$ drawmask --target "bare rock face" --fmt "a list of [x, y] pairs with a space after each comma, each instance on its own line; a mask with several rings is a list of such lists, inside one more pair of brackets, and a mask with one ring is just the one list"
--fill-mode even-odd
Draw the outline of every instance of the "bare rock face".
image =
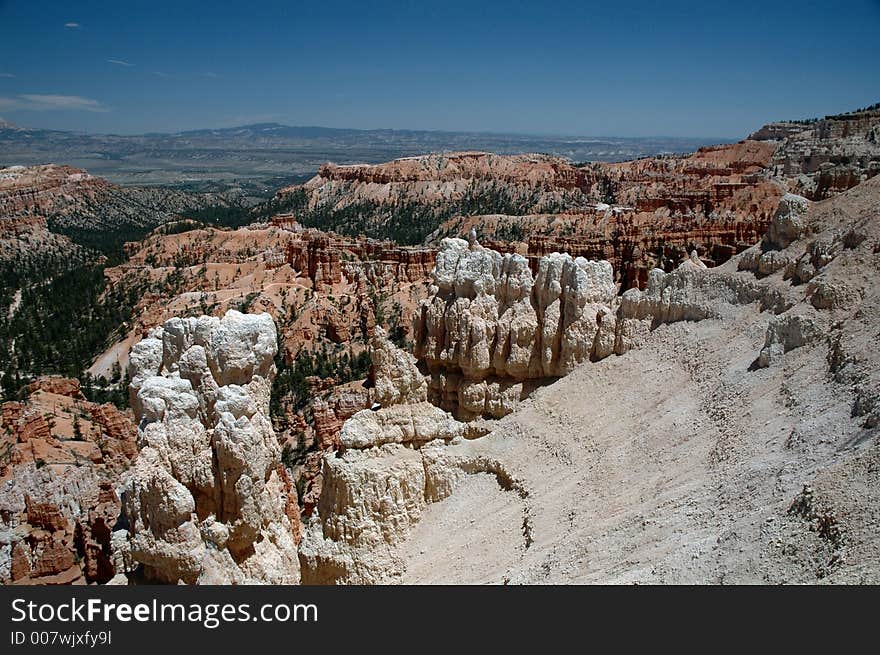
[[823, 332], [823, 324], [815, 317], [811, 315], [794, 314], [785, 314], [771, 319], [766, 335], [764, 348], [760, 352], [757, 364], [762, 368], [778, 362], [786, 352], [803, 346], [810, 342], [818, 339]]
[[541, 259], [536, 277], [532, 274], [526, 257], [513, 253], [503, 254], [460, 239], [443, 239], [434, 272], [435, 291], [432, 297], [422, 302], [414, 324], [415, 353], [432, 374], [429, 386], [432, 401], [466, 419], [482, 415], [498, 417], [508, 414], [529, 389], [528, 381], [565, 375], [576, 365], [601, 352], [605, 346], [597, 342], [603, 316], [613, 314], [617, 295], [609, 262], [592, 262], [556, 252]]
[[80, 386], [79, 380], [66, 378], [52, 375], [54, 376], [42, 376], [26, 387], [26, 393], [33, 393], [37, 391], [41, 391], [77, 399], [84, 399]]
[[770, 223], [766, 234], [762, 241], [766, 250], [781, 250], [786, 248], [803, 234], [805, 216], [810, 204], [809, 200], [801, 196], [789, 193], [782, 198], [773, 219]]
[[427, 385], [424, 377], [417, 367], [416, 359], [390, 342], [382, 328], [377, 327], [370, 343], [371, 371], [374, 387], [372, 395], [374, 402], [384, 405], [391, 405], [401, 403], [417, 403], [427, 400]]
[[416, 447], [437, 439], [449, 440], [467, 434], [467, 426], [451, 417], [448, 413], [427, 402], [382, 408], [377, 411], [362, 410], [346, 421], [340, 433], [340, 440], [343, 448], [363, 449], [388, 443], [404, 444]]
[[880, 108], [876, 106], [862, 110], [826, 117], [808, 124], [778, 124], [765, 127], [760, 137], [779, 140], [780, 144], [770, 163], [770, 172], [790, 189], [813, 200], [821, 200], [845, 191], [880, 173], [880, 139]]
[[303, 582], [307, 584], [370, 584], [394, 580], [404, 570], [396, 549], [407, 537], [427, 504], [437, 499], [426, 485], [425, 453], [430, 444], [440, 445], [474, 436], [474, 428], [456, 420], [447, 412], [426, 401], [427, 385], [412, 356], [395, 347], [378, 328], [371, 344], [372, 370], [374, 409], [362, 409], [346, 420], [338, 436], [338, 451], [326, 451], [321, 461], [320, 492], [315, 511], [311, 513], [300, 546]]
[[[695, 252], [673, 271], [651, 270], [644, 290], [633, 288], [618, 298], [610, 265], [554, 253], [543, 258], [534, 277], [525, 258], [515, 254], [504, 255], [480, 246], [472, 234], [470, 241], [447, 239], [442, 243], [434, 272], [433, 295], [421, 304], [414, 331], [416, 360], [392, 346], [379, 330], [373, 342], [374, 390], [388, 404], [357, 412], [341, 426], [338, 451], [325, 453], [322, 460], [322, 493], [305, 529], [300, 551], [304, 583], [368, 584], [394, 582], [406, 571], [401, 549], [428, 505], [448, 497], [466, 476], [488, 472], [503, 491], [515, 492], [524, 504], [530, 492], [502, 463], [488, 456], [479, 444], [487, 429], [482, 421], [461, 422], [485, 416], [503, 416], [513, 411], [526, 392], [549, 379], [564, 376], [581, 363], [627, 352], [641, 344], [659, 324], [698, 320], [721, 317], [719, 306], [760, 302], [781, 312], [790, 307], [767, 291], [751, 274], [708, 269]], [[784, 349], [799, 346], [796, 326], [778, 331]], [[420, 366], [428, 370], [427, 400], [420, 379]], [[524, 517], [524, 544], [528, 548], [531, 528]]]
[[[364, 440], [355, 442], [360, 446], [325, 455], [323, 462], [324, 489], [316, 512], [312, 515], [300, 547], [303, 582], [309, 584], [371, 584], [396, 582], [406, 569], [399, 550], [429, 504], [442, 500], [452, 494], [460, 480], [470, 474], [489, 473], [497, 478], [500, 486], [525, 498], [527, 492], [505, 469], [503, 465], [479, 452], [478, 441], [462, 438], [468, 427], [455, 421], [437, 409], [424, 404], [393, 407], [403, 414], [417, 415], [423, 411], [423, 422], [435, 426], [437, 438], [426, 443], [417, 441], [391, 442], [388, 435], [400, 435], [399, 428], [380, 417], [372, 427], [372, 439], [363, 431]], [[359, 419], [357, 414], [347, 425]]]
[[139, 456], [123, 499], [131, 527], [131, 558], [143, 564], [148, 578], [171, 583], [295, 583], [300, 580], [295, 538], [298, 533], [295, 490], [280, 465], [280, 449], [269, 418], [269, 402], [277, 343], [275, 325], [268, 314], [246, 315], [230, 309], [223, 318], [207, 317], [168, 320], [133, 348], [130, 363], [132, 405], [138, 425]]
[[129, 569], [115, 566], [117, 552], [110, 534], [118, 519], [121, 505], [116, 487], [119, 474], [128, 468], [137, 451], [135, 440], [136, 430], [128, 415], [110, 404], [99, 405], [85, 399], [76, 380], [52, 376], [40, 378], [27, 387], [22, 400], [3, 403], [0, 419], [0, 547], [0, 583], [46, 584], [102, 583]]
[[325, 455], [323, 462], [323, 488], [316, 512], [312, 516], [300, 547], [304, 584], [372, 584], [380, 582], [402, 569], [394, 548], [406, 538], [411, 527], [418, 521], [425, 506], [425, 474], [421, 452], [398, 444], [387, 444], [382, 446], [363, 450], [350, 449], [344, 452]]
[[120, 502], [112, 483], [105, 479], [107, 471], [95, 467], [50, 465], [37, 468], [30, 462], [13, 467], [4, 481], [0, 499], [0, 582], [20, 584], [70, 584], [105, 583], [116, 574], [126, 571], [125, 567], [115, 568], [114, 557], [121, 552], [111, 542], [111, 533], [119, 514]]

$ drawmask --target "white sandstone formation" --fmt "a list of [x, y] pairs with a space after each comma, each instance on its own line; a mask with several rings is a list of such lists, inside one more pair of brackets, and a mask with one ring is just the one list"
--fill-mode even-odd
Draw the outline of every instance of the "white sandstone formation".
[[[426, 453], [452, 442], [463, 442], [486, 431], [458, 421], [446, 411], [426, 401], [427, 385], [412, 356], [395, 347], [378, 328], [371, 344], [373, 399], [382, 405], [376, 409], [365, 409], [356, 413], [344, 423], [340, 433], [340, 450], [324, 456], [322, 464], [322, 492], [317, 507], [305, 529], [300, 549], [303, 582], [309, 584], [370, 584], [392, 581], [404, 572], [396, 548], [405, 540], [427, 504], [441, 499], [455, 487], [451, 480], [437, 490], [428, 482]], [[435, 465], [430, 480], [449, 479]]]
[[434, 272], [435, 293], [422, 303], [414, 324], [415, 354], [430, 370], [429, 399], [466, 419], [482, 415], [498, 417], [508, 414], [531, 388], [527, 381], [565, 375], [578, 364], [607, 351], [607, 325], [602, 327], [602, 317], [615, 313], [616, 293], [611, 265], [607, 261], [593, 262], [556, 252], [541, 259], [537, 276], [533, 276], [526, 258], [517, 254], [504, 255], [457, 238], [442, 240]]
[[762, 275], [769, 275], [777, 271], [791, 268], [795, 262], [795, 255], [788, 251], [789, 246], [800, 238], [805, 227], [805, 217], [811, 201], [793, 194], [786, 194], [780, 201], [775, 214], [759, 246], [751, 248], [740, 256], [738, 265], [740, 270], [750, 270]]
[[407, 537], [412, 526], [418, 521], [425, 506], [425, 475], [421, 451], [398, 444], [386, 444], [362, 450], [353, 449], [325, 455], [322, 468], [323, 486], [317, 509], [312, 515], [304, 533], [300, 548], [303, 584], [376, 584], [400, 574], [402, 570], [395, 548]]
[[280, 449], [268, 415], [277, 341], [275, 325], [268, 314], [246, 315], [230, 309], [224, 317], [171, 318], [133, 347], [129, 367], [132, 403], [138, 427], [139, 454], [124, 496], [125, 511], [130, 522], [131, 559], [144, 565], [147, 578], [170, 583], [295, 583], [300, 580], [296, 544], [299, 516], [295, 492], [280, 461]]
[[343, 448], [363, 449], [388, 443], [393, 443], [417, 446], [438, 439], [450, 440], [459, 436], [465, 436], [468, 432], [466, 424], [456, 421], [450, 414], [427, 402], [386, 407], [374, 411], [367, 409], [358, 412], [345, 422], [340, 432], [340, 441]]
[[414, 355], [429, 369], [428, 400], [467, 421], [479, 416], [499, 418], [512, 412], [541, 383], [566, 375], [581, 363], [623, 353], [636, 346], [659, 324], [688, 320], [700, 320], [717, 315], [709, 298], [724, 298], [732, 302], [751, 302], [763, 293], [749, 280], [720, 280], [706, 274], [708, 269], [695, 252], [670, 274], [658, 269], [651, 270], [646, 290], [632, 289], [618, 297], [611, 264], [555, 252], [542, 258], [534, 277], [525, 258], [517, 254], [502, 254], [459, 239], [443, 239], [436, 261], [434, 294], [422, 302], [414, 321]]
[[465, 475], [487, 472], [495, 476], [500, 486], [523, 497], [528, 495], [519, 483], [511, 479], [502, 465], [479, 452], [478, 442], [458, 437], [450, 441], [440, 438], [416, 448], [399, 443], [384, 443], [361, 449], [351, 448], [326, 455], [323, 462], [324, 485], [316, 512], [312, 515], [300, 545], [303, 582], [307, 584], [373, 584], [394, 582], [406, 571], [398, 550], [409, 536], [428, 504], [443, 500], [451, 494]]
[[388, 338], [384, 330], [377, 326], [370, 343], [371, 375], [374, 385], [371, 396], [373, 401], [385, 406], [401, 403], [416, 403], [425, 401], [427, 397], [427, 385], [424, 375], [419, 371], [416, 359], [411, 354], [396, 347]]
[[[591, 262], [557, 253], [542, 258], [534, 277], [524, 256], [505, 255], [483, 248], [472, 238], [470, 243], [459, 239], [444, 239], [437, 259], [434, 294], [422, 304], [415, 321], [415, 352], [419, 361], [391, 344], [380, 330], [372, 343], [374, 398], [382, 407], [358, 412], [346, 421], [340, 433], [341, 449], [323, 458], [321, 499], [305, 530], [300, 552], [304, 583], [382, 583], [397, 580], [406, 572], [400, 549], [429, 504], [448, 498], [464, 476], [489, 473], [503, 490], [527, 499], [528, 491], [497, 459], [487, 456], [476, 438], [487, 431], [451, 417], [467, 420], [482, 416], [500, 417], [512, 413], [526, 394], [550, 379], [566, 375], [581, 363], [623, 353], [641, 344], [659, 324], [717, 317], [716, 300], [740, 303], [764, 299], [752, 276], [743, 279], [714, 276], [694, 254], [673, 272], [651, 271], [646, 290], [631, 289], [618, 298], [609, 262]], [[523, 517], [524, 548], [528, 548], [531, 527]], [[419, 364], [428, 370], [427, 388]]]
[[[876, 195], [851, 191], [861, 222], [839, 229], [846, 217], [829, 206], [787, 197], [764, 240], [719, 268], [707, 269], [694, 254], [671, 272], [651, 270], [645, 290], [631, 289], [616, 298], [608, 266], [556, 254], [543, 258], [534, 277], [523, 258], [485, 250], [474, 241], [445, 240], [437, 261], [435, 294], [422, 304], [415, 331], [418, 364], [386, 342], [374, 345], [374, 382], [390, 405], [353, 415], [341, 429], [341, 449], [323, 459], [324, 491], [304, 535], [300, 551], [303, 581], [313, 583], [373, 583], [425, 581], [512, 581], [583, 580], [653, 581], [660, 574], [675, 580], [738, 579], [761, 581], [751, 570], [757, 560], [772, 580], [793, 560], [767, 547], [766, 531], [803, 546], [800, 522], [778, 484], [792, 489], [814, 473], [815, 454], [821, 446], [833, 463], [880, 424], [880, 399], [875, 352], [877, 295], [865, 271], [867, 262], [877, 263]], [[507, 414], [519, 403], [524, 384], [544, 384], [571, 371], [570, 375], [537, 392], [528, 403], [482, 438], [434, 405], [455, 410], [459, 418]], [[760, 507], [754, 503], [753, 477], [734, 477], [719, 508], [719, 470], [738, 476], [728, 459], [772, 470]], [[841, 566], [834, 538], [802, 556], [808, 580], [817, 561], [832, 572]], [[704, 540], [680, 542], [700, 517], [691, 510], [695, 499], [704, 506]], [[658, 486], [675, 499], [677, 527], [667, 528], [667, 501], [656, 505]], [[742, 567], [740, 534], [763, 554]], [[733, 506], [738, 515], [725, 529], [733, 537], [719, 541], [716, 533]], [[428, 370], [427, 403], [415, 372]], [[863, 524], [862, 542], [871, 538], [874, 512]], [[578, 361], [604, 359], [615, 353], [627, 356], [578, 367]], [[779, 469], [780, 462], [799, 461], [796, 473]], [[672, 573], [643, 564], [658, 557]], [[858, 505], [870, 485], [845, 500]], [[655, 555], [658, 533], [670, 547]], [[845, 436], [823, 428], [845, 425]], [[682, 320], [695, 325], [660, 328]], [[649, 475], [632, 477], [634, 466]], [[741, 412], [743, 393], [750, 411]], [[631, 543], [642, 544], [634, 558]], [[484, 496], [466, 497], [475, 488]], [[793, 388], [803, 400], [792, 402]], [[694, 480], [703, 488], [695, 497]]]

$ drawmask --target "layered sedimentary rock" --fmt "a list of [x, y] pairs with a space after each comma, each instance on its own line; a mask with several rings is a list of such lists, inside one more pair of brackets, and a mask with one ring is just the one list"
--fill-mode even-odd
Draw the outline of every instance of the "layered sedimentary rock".
[[0, 216], [46, 216], [66, 209], [75, 202], [85, 204], [92, 202], [106, 194], [111, 186], [107, 181], [90, 175], [85, 171], [71, 167], [50, 164], [34, 167], [14, 166], [0, 169]]
[[416, 282], [426, 278], [434, 264], [434, 250], [430, 248], [401, 247], [390, 241], [345, 238], [315, 230], [292, 230], [299, 238], [287, 238], [285, 257], [287, 263], [311, 279], [316, 289], [326, 289], [344, 281], [355, 282], [361, 278], [373, 284], [382, 284], [390, 282]]
[[[528, 491], [526, 515], [532, 518], [532, 547], [517, 551], [503, 538], [517, 522], [517, 497], [475, 494], [474, 480], [466, 480], [443, 505], [427, 507], [403, 548], [404, 582], [433, 583], [740, 583], [865, 584], [880, 580], [880, 542], [876, 539], [880, 505], [877, 473], [880, 462], [880, 354], [877, 350], [880, 258], [880, 180], [869, 180], [832, 199], [809, 203], [793, 199], [774, 221], [771, 239], [719, 268], [684, 267], [653, 284], [652, 293], [635, 298], [645, 310], [670, 317], [689, 311], [711, 311], [706, 320], [655, 327], [639, 350], [582, 366], [544, 390], [472, 446], [497, 459]], [[739, 264], [753, 253], [777, 252], [794, 264], [763, 275]], [[816, 268], [808, 283], [793, 275], [801, 260]], [[770, 345], [768, 368], [761, 368], [760, 355]]]
[[220, 314], [228, 308], [254, 308], [271, 313], [283, 326], [282, 337], [284, 350], [294, 356], [309, 340], [342, 343], [368, 339], [375, 324], [375, 299], [387, 300], [386, 316], [398, 309], [394, 319], [406, 329], [414, 298], [420, 298], [434, 264], [435, 249], [402, 247], [388, 241], [346, 238], [316, 230], [306, 230], [284, 219], [271, 226], [261, 225], [234, 231], [199, 229], [171, 235], [155, 234], [143, 242], [128, 245], [128, 263], [106, 271], [113, 284], [122, 279], [155, 280], [181, 268], [171, 305], [164, 295], [146, 295], [138, 306], [140, 325], [135, 329], [144, 332], [174, 313], [183, 314], [199, 308]]
[[312, 405], [315, 438], [319, 450], [325, 451], [337, 448], [339, 444], [339, 433], [344, 422], [357, 412], [371, 405], [371, 389], [366, 388], [362, 381], [336, 386], [326, 398], [322, 397], [315, 398]]
[[[427, 453], [434, 447], [481, 436], [486, 430], [456, 420], [451, 414], [428, 402], [428, 385], [413, 356], [391, 344], [383, 330], [378, 327], [370, 343], [372, 366], [367, 389], [367, 408], [356, 412], [342, 424], [332, 449], [325, 450], [320, 460], [320, 473], [313, 477], [320, 488], [309, 490], [315, 511], [310, 512], [300, 551], [304, 583], [373, 583], [392, 580], [402, 572], [396, 548], [417, 521], [426, 504], [445, 497], [455, 485], [447, 484], [438, 492], [427, 476]], [[435, 471], [432, 479], [449, 478]]]
[[779, 141], [780, 145], [770, 163], [770, 172], [791, 191], [813, 200], [820, 200], [844, 191], [880, 173], [880, 108], [875, 106], [868, 109], [797, 123], [779, 123], [767, 125], [751, 137]]
[[423, 375], [418, 367], [416, 357], [398, 348], [391, 343], [383, 329], [377, 327], [370, 343], [371, 370], [370, 377], [372, 384], [370, 396], [372, 402], [382, 405], [413, 404], [425, 401], [427, 397], [427, 386]]
[[740, 257], [738, 264], [739, 270], [752, 270], [764, 276], [786, 267], [792, 262], [784, 252], [791, 243], [799, 238], [804, 228], [803, 222], [809, 203], [808, 199], [792, 194], [786, 194], [780, 201], [776, 214], [758, 248], [752, 248]]
[[[556, 252], [542, 258], [534, 277], [525, 258], [513, 252], [505, 255], [459, 239], [443, 240], [434, 273], [433, 295], [421, 303], [414, 321], [414, 353], [428, 374], [428, 400], [466, 421], [481, 416], [498, 418], [511, 412], [535, 387], [553, 378], [564, 376], [580, 363], [626, 352], [657, 324], [687, 320], [700, 320], [714, 315], [711, 305], [694, 300], [694, 289], [706, 283], [702, 273], [707, 268], [695, 252], [671, 274], [655, 268], [649, 275], [645, 290], [634, 288], [619, 296], [608, 261], [591, 261]], [[759, 293], [743, 282], [742, 288], [718, 289], [719, 294], [748, 297]]]
[[[588, 186], [587, 178], [577, 168], [565, 165], [565, 161], [556, 157], [535, 154], [506, 156], [483, 152], [471, 151], [402, 158], [382, 165], [359, 164], [342, 166], [330, 164], [321, 167], [316, 178], [307, 182], [307, 188], [316, 188], [322, 185], [324, 180], [340, 183], [349, 182], [372, 186], [376, 193], [382, 192], [379, 185], [428, 182], [456, 182], [463, 179], [476, 179], [489, 177], [505, 183], [536, 185], [547, 184], [560, 188], [580, 188]], [[437, 193], [441, 193], [445, 187], [439, 187]], [[386, 197], [391, 192], [385, 189]]]
[[279, 327], [280, 353], [287, 367], [331, 361], [333, 365], [322, 364], [322, 379], [302, 389], [285, 388], [275, 407], [276, 431], [307, 513], [313, 509], [321, 490], [320, 453], [338, 446], [338, 437], [343, 421], [372, 402], [362, 380], [368, 373], [365, 353], [377, 326], [391, 330], [398, 341], [409, 338], [412, 312], [418, 300], [427, 295], [427, 280], [434, 263], [435, 249], [399, 247], [394, 242], [345, 237], [303, 228], [287, 216], [278, 216], [269, 224], [257, 224], [237, 230], [200, 229], [174, 234], [155, 233], [142, 242], [129, 245], [129, 262], [105, 271], [110, 285], [148, 285], [160, 291], [141, 296], [125, 341], [97, 360], [91, 373], [108, 375], [114, 361], [127, 362], [129, 346], [170, 317], [209, 314], [220, 316], [229, 309], [270, 313]]
[[766, 168], [777, 144], [747, 140], [733, 144], [703, 148], [688, 156], [661, 156], [614, 164], [591, 164], [578, 169], [589, 183], [582, 203], [544, 213], [511, 213], [467, 216], [467, 211], [446, 221], [431, 238], [436, 240], [443, 236], [463, 236], [475, 227], [485, 239], [526, 244], [517, 251], [528, 256], [535, 274], [542, 256], [563, 251], [577, 257], [608, 260], [614, 268], [616, 279], [624, 289], [646, 285], [648, 272], [656, 266], [670, 272], [695, 249], [709, 266], [719, 265], [760, 240], [781, 194], [778, 188], [766, 179]]
[[535, 277], [529, 268], [527, 259], [518, 254], [502, 254], [459, 239], [445, 239], [441, 244], [434, 273], [434, 296], [422, 302], [414, 324], [414, 353], [430, 372], [429, 394], [432, 401], [466, 419], [482, 415], [499, 417], [509, 413], [529, 390], [528, 381], [565, 375], [576, 365], [603, 352], [603, 316], [613, 314], [617, 295], [609, 262], [592, 262], [556, 252], [542, 259]]
[[[434, 249], [400, 247], [391, 242], [348, 238], [300, 227], [290, 216], [279, 215], [269, 224], [257, 224], [238, 230], [199, 229], [177, 234], [154, 234], [143, 242], [129, 245], [129, 263], [106, 271], [112, 285], [120, 280], [167, 281], [164, 293], [145, 294], [138, 305], [127, 341], [132, 343], [171, 316], [205, 313], [220, 315], [230, 308], [269, 312], [280, 327], [280, 348], [287, 366], [293, 368], [296, 362], [330, 356], [336, 364], [323, 372], [326, 377], [298, 394], [278, 397], [277, 436], [287, 455], [306, 513], [312, 511], [321, 490], [320, 459], [322, 451], [336, 448], [342, 422], [372, 402], [360, 378], [366, 375], [363, 355], [378, 324], [397, 328], [398, 337], [409, 334], [410, 318], [416, 301], [426, 295], [427, 279], [434, 262]], [[126, 345], [98, 360], [92, 372], [106, 375], [112, 361], [127, 361]], [[358, 361], [357, 376], [350, 372], [342, 361]]]
[[506, 156], [483, 152], [453, 152], [404, 158], [377, 165], [322, 166], [315, 177], [305, 184], [280, 190], [277, 197], [281, 202], [298, 199], [297, 219], [306, 224], [350, 235], [389, 236], [402, 243], [419, 243], [444, 220], [456, 215], [479, 213], [479, 208], [508, 207], [519, 213], [554, 211], [582, 206], [593, 183], [590, 173], [560, 158], [535, 154]]
[[55, 377], [37, 379], [25, 389], [26, 395], [22, 400], [2, 403], [2, 435], [0, 442], [0, 579], [3, 583], [38, 584], [106, 583], [116, 575], [127, 571], [125, 549], [114, 536], [121, 505], [116, 487], [119, 474], [128, 468], [136, 453], [135, 428], [128, 416], [112, 405], [92, 403], [85, 399], [77, 380]]
[[[372, 583], [399, 580], [406, 572], [405, 546], [431, 503], [449, 497], [465, 478], [476, 473], [490, 473], [523, 509], [523, 554], [535, 538], [529, 507], [531, 488], [505, 461], [490, 454], [507, 452], [512, 435], [492, 440], [493, 445], [484, 448], [469, 424], [456, 421], [433, 405], [392, 395], [404, 403], [357, 413], [342, 426], [339, 450], [323, 457], [324, 491], [307, 527], [301, 552], [304, 580], [323, 583]], [[828, 271], [843, 259], [853, 268], [878, 249], [871, 236], [870, 194], [863, 194], [858, 210], [861, 222], [844, 231], [821, 226], [840, 220], [831, 205], [823, 215], [801, 197], [786, 196], [772, 218], [765, 238], [722, 269], [708, 269], [695, 252], [673, 271], [651, 270], [644, 290], [632, 289], [595, 312], [601, 327], [595, 331], [590, 359], [601, 359], [613, 353], [624, 354], [645, 344], [660, 325], [682, 321], [729, 320], [744, 314], [766, 328], [766, 338], [749, 371], [765, 366], [782, 367], [795, 352], [820, 345], [832, 327], [831, 316], [850, 313], [861, 304], [867, 290], [853, 283], [852, 276], [832, 276]], [[474, 243], [448, 241], [438, 255], [434, 296], [423, 304], [430, 308], [441, 294], [448, 293], [441, 317], [458, 321], [454, 335], [464, 335], [458, 343], [437, 339], [429, 350], [434, 363], [482, 374], [489, 370], [496, 341], [486, 340], [488, 315], [494, 319], [494, 335], [498, 335], [498, 315], [486, 310], [487, 298], [517, 300], [540, 297], [538, 280], [529, 281], [528, 266], [512, 257], [489, 253]], [[828, 363], [836, 382], [855, 384], [853, 414], [869, 430], [879, 425], [876, 374], [851, 354], [861, 345], [841, 339], [832, 342]], [[766, 252], [779, 252], [789, 264], [764, 275], [755, 266]], [[555, 262], [579, 265], [569, 258], [550, 256], [540, 268], [562, 297], [563, 279], [547, 275]], [[583, 289], [604, 287], [605, 271], [589, 284], [568, 286], [574, 298], [585, 296], [584, 307], [592, 297]], [[401, 354], [391, 357], [383, 359], [402, 363], [395, 370], [412, 371], [416, 363]], [[679, 355], [671, 344], [669, 351], [652, 355], [675, 359]], [[539, 367], [544, 361], [539, 354], [522, 359]], [[452, 309], [461, 300], [467, 300], [465, 312]], [[410, 376], [397, 373], [387, 379], [410, 380]], [[499, 272], [522, 271], [506, 279]], [[506, 358], [500, 370], [511, 371]], [[558, 316], [566, 316], [564, 302]]]
[[68, 584], [107, 583], [117, 574], [130, 570], [125, 567], [126, 548], [114, 542], [114, 533], [120, 510], [120, 502], [111, 474], [86, 466], [79, 467], [56, 465], [38, 466], [23, 463], [4, 479], [4, 489], [0, 497], [0, 580], [5, 584]]
[[299, 528], [296, 492], [280, 462], [280, 449], [268, 416], [277, 340], [275, 325], [268, 314], [247, 315], [231, 310], [223, 318], [207, 317], [168, 320], [132, 349], [130, 364], [132, 404], [138, 424], [139, 455], [125, 494], [125, 508], [130, 524], [132, 558], [144, 565], [146, 577], [159, 581], [197, 583], [295, 583], [300, 579], [296, 543]]

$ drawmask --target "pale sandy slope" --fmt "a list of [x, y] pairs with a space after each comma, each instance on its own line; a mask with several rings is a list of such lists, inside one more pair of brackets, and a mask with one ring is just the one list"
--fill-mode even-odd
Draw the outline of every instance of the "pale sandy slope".
[[[835, 257], [821, 273], [852, 297], [835, 308], [816, 311], [809, 304], [810, 285], [793, 285], [778, 272], [761, 281], [798, 302], [793, 311], [811, 311], [828, 325], [817, 340], [787, 353], [780, 364], [759, 370], [751, 367], [764, 343], [766, 328], [774, 313], [752, 305], [718, 305], [722, 319], [659, 326], [642, 349], [581, 366], [570, 375], [538, 391], [518, 412], [500, 421], [492, 434], [462, 447], [478, 449], [497, 459], [527, 489], [527, 497], [500, 488], [491, 475], [468, 477], [450, 498], [429, 507], [402, 550], [408, 567], [403, 583], [751, 583], [880, 582], [880, 449], [876, 419], [880, 341], [880, 237], [880, 180], [874, 179], [836, 199], [814, 205], [809, 215], [815, 230], [792, 248], [802, 252], [815, 242], [832, 244]], [[814, 487], [812, 505], [800, 513], [787, 511], [807, 483]], [[714, 273], [751, 277], [732, 261]]]

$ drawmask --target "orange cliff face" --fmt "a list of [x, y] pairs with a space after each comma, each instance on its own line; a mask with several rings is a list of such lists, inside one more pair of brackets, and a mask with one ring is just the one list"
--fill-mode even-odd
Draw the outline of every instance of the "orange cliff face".
[[84, 397], [77, 380], [45, 376], [28, 385], [23, 400], [3, 403], [0, 421], [3, 433], [0, 439], [0, 518], [7, 529], [5, 538], [9, 547], [9, 570], [1, 581], [5, 584], [68, 584], [103, 583], [124, 570], [124, 553], [113, 551], [113, 532], [122, 506], [115, 489], [115, 481], [130, 465], [137, 453], [135, 427], [129, 415], [110, 404], [95, 404]]
[[350, 282], [365, 280], [375, 285], [389, 284], [395, 282], [417, 282], [427, 279], [433, 269], [436, 252], [433, 248], [401, 247], [390, 241], [380, 241], [361, 238], [344, 238], [314, 230], [299, 231], [300, 238], [286, 241], [285, 263], [311, 279], [316, 288], [328, 287], [345, 281]]
[[[230, 308], [248, 312], [269, 312], [278, 327], [281, 354], [290, 367], [299, 359], [319, 356], [355, 358], [363, 353], [377, 323], [408, 339], [414, 311], [421, 299], [427, 296], [436, 253], [432, 247], [404, 247], [388, 241], [344, 237], [299, 226], [290, 216], [278, 215], [269, 223], [233, 230], [210, 228], [163, 235], [160, 229], [143, 241], [126, 244], [127, 262], [104, 271], [109, 284], [116, 288], [137, 288], [139, 300], [123, 338], [98, 357], [89, 372], [107, 377], [117, 360], [124, 369], [132, 344], [169, 317], [207, 314], [222, 315]], [[281, 441], [297, 448], [335, 449], [342, 421], [365, 405], [367, 398], [361, 379], [338, 388], [343, 379], [331, 378], [309, 380], [311, 391], [307, 411], [286, 411], [285, 428], [278, 430]]]
[[295, 279], [318, 290], [328, 289], [340, 283], [353, 284], [366, 281], [375, 284], [398, 282], [418, 282], [427, 279], [434, 265], [435, 249], [428, 247], [413, 247], [399, 246], [391, 241], [381, 241], [363, 238], [347, 238], [313, 229], [303, 229], [291, 217], [283, 215], [274, 218], [270, 224], [258, 224], [239, 230], [226, 230], [213, 228], [197, 229], [174, 235], [155, 234], [144, 241], [126, 244], [127, 263], [107, 272], [113, 278], [133, 269], [189, 267], [199, 264], [246, 264], [245, 269], [255, 264], [264, 270], [288, 267], [287, 278]]
[[[588, 190], [592, 182], [586, 172], [557, 157], [536, 154], [522, 155], [499, 155], [483, 152], [454, 152], [398, 159], [384, 164], [372, 165], [365, 164], [343, 165], [326, 164], [320, 168], [317, 175], [304, 186], [308, 189], [316, 189], [329, 182], [341, 182], [370, 185], [459, 182], [465, 180], [489, 179], [502, 184], [552, 188]], [[278, 192], [283, 194], [293, 187]]]
[[39, 166], [27, 167], [17, 166], [0, 169], [0, 217], [24, 217], [43, 216], [67, 210], [87, 203], [107, 193], [112, 185], [105, 180], [90, 175], [85, 171], [68, 166], [48, 164]]
[[594, 164], [587, 167], [595, 182], [591, 188], [591, 200], [577, 211], [520, 215], [485, 215], [453, 218], [445, 222], [438, 235], [466, 236], [473, 228], [495, 247], [505, 240], [520, 242], [521, 246], [501, 246], [503, 250], [515, 249], [528, 256], [534, 265], [544, 255], [554, 252], [565, 252], [590, 259], [609, 259], [622, 289], [646, 284], [648, 270], [656, 266], [669, 270], [696, 249], [709, 266], [720, 264], [755, 243], [763, 234], [783, 192], [779, 186], [766, 179], [765, 170], [777, 146], [772, 143], [745, 140], [735, 144], [703, 148], [689, 156], [661, 156], [614, 164]]
[[380, 313], [388, 315], [406, 332], [409, 328], [411, 312], [418, 300], [425, 296], [436, 253], [431, 247], [401, 247], [391, 242], [339, 236], [310, 229], [303, 229], [282, 215], [271, 224], [260, 224], [238, 230], [198, 229], [173, 235], [155, 234], [140, 242], [127, 244], [128, 261], [122, 265], [106, 269], [105, 274], [111, 285], [136, 285], [143, 289], [128, 336], [99, 359], [91, 371], [96, 375], [106, 375], [114, 361], [125, 365], [129, 343], [170, 317], [206, 313], [220, 315], [230, 308], [268, 312], [274, 317], [282, 335], [282, 351], [292, 360], [301, 349], [312, 350], [328, 344], [344, 344], [369, 338], [375, 324], [376, 302], [382, 302]]

